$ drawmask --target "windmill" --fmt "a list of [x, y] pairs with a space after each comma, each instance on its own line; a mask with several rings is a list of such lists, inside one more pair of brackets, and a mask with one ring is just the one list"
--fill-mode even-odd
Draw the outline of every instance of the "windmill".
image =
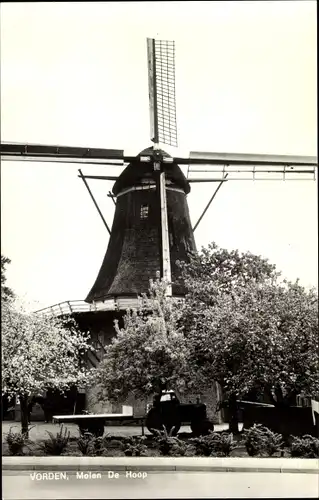
[[[187, 252], [195, 250], [194, 232], [202, 220], [219, 190], [225, 182], [241, 180], [264, 180], [316, 179], [317, 157], [262, 155], [204, 152], [190, 152], [189, 157], [170, 156], [163, 151], [162, 146], [177, 147], [176, 101], [175, 90], [175, 43], [171, 41], [147, 39], [150, 117], [150, 137], [153, 147], [142, 150], [137, 156], [126, 156], [123, 150], [33, 144], [1, 143], [1, 155], [3, 160], [22, 160], [34, 162], [56, 162], [82, 165], [114, 165], [126, 169], [119, 175], [85, 175], [79, 168], [79, 174], [110, 236], [106, 253], [96, 280], [85, 301], [69, 301], [52, 306], [41, 311], [61, 315], [73, 313], [81, 324], [86, 332], [89, 328], [96, 351], [88, 361], [91, 365], [96, 366], [104, 353], [104, 346], [110, 336], [114, 335], [113, 324], [115, 318], [120, 318], [126, 309], [136, 304], [128, 292], [136, 296], [148, 289], [148, 277], [155, 277], [157, 272], [169, 283], [167, 294], [175, 296], [184, 295], [174, 282], [175, 260], [187, 258]], [[192, 184], [205, 182], [218, 184], [195, 225], [191, 225], [186, 198]], [[91, 179], [115, 182], [112, 193], [108, 193], [115, 204], [113, 227], [109, 227], [96, 201], [88, 183]], [[183, 175], [180, 165], [187, 169], [187, 175]], [[144, 251], [139, 255], [140, 247]]]
[[[158, 265], [154, 260], [155, 246], [150, 250], [147, 258], [151, 263], [149, 277], [158, 271], [161, 277], [169, 283], [167, 295], [178, 295], [183, 293], [175, 289], [171, 271], [174, 263], [170, 227], [173, 223], [168, 219], [173, 210], [177, 210], [179, 227], [183, 227], [183, 234], [177, 234], [177, 240], [183, 238], [185, 243], [181, 261], [188, 251], [195, 250], [194, 233], [223, 183], [233, 180], [267, 180], [316, 179], [317, 157], [203, 152], [190, 152], [189, 157], [171, 157], [162, 149], [162, 145], [177, 147], [176, 100], [175, 91], [175, 45], [174, 41], [147, 39], [150, 117], [150, 136], [153, 146], [143, 151], [135, 157], [125, 155], [124, 150], [53, 146], [47, 145], [1, 143], [1, 154], [3, 159], [70, 163], [127, 166], [120, 175], [85, 175], [79, 168], [79, 175], [86, 187], [110, 236], [107, 252], [96, 281], [86, 300], [89, 304], [104, 303], [104, 308], [110, 296], [126, 295], [134, 280], [134, 260], [138, 257], [130, 255], [129, 248], [137, 248], [137, 240], [130, 236], [133, 232], [132, 225], [136, 223], [126, 219], [126, 233], [120, 237], [114, 236], [123, 221], [123, 195], [135, 197], [129, 209], [134, 213], [140, 205], [139, 220], [150, 219], [152, 227], [145, 225], [139, 226], [145, 237], [144, 241], [154, 240], [154, 229], [157, 235], [156, 244], [158, 256]], [[191, 183], [211, 182], [219, 184], [195, 225], [191, 228], [186, 199]], [[96, 179], [114, 181], [113, 194], [109, 193], [116, 206], [112, 231], [107, 224], [88, 184], [88, 179]], [[129, 274], [131, 278], [124, 291], [116, 286], [116, 279], [124, 283]], [[146, 194], [151, 194], [152, 203], [143, 203]], [[139, 280], [137, 275], [133, 296], [139, 292], [138, 286]], [[187, 176], [185, 177], [179, 166], [187, 166]], [[170, 199], [172, 191], [178, 193], [174, 202]], [[120, 261], [120, 255], [127, 251], [126, 258]], [[132, 266], [126, 264], [131, 260]], [[177, 257], [181, 257], [180, 250]]]

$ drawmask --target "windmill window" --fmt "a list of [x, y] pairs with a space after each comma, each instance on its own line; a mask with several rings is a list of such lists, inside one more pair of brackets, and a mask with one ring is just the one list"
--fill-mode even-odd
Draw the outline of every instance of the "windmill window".
[[141, 205], [140, 212], [140, 219], [144, 220], [148, 218], [149, 210], [149, 206], [147, 205]]

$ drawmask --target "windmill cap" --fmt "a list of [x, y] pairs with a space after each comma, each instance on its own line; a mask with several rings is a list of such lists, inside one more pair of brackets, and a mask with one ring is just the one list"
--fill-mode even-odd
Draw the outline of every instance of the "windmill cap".
[[[114, 184], [112, 191], [115, 196], [125, 189], [127, 189], [142, 184], [142, 180], [148, 179], [153, 180], [153, 162], [141, 162], [139, 159], [140, 156], [149, 156], [153, 155], [153, 147], [149, 147], [140, 152], [136, 157], [136, 160], [129, 164], [126, 168], [120, 175]], [[164, 163], [164, 170], [167, 179], [171, 181], [175, 186], [181, 188], [187, 195], [190, 191], [190, 186], [185, 176], [177, 163]], [[163, 157], [170, 158], [171, 156], [163, 150], [160, 151]]]

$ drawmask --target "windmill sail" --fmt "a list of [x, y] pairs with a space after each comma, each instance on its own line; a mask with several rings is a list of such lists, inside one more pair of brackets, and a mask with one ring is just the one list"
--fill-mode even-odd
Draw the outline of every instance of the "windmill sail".
[[[229, 180], [316, 180], [318, 158], [310, 156], [279, 155], [261, 154], [221, 153], [191, 152], [188, 164], [188, 178], [189, 182], [205, 182], [221, 180], [227, 175]], [[181, 159], [181, 163], [185, 160]]]
[[174, 41], [147, 39], [148, 65], [149, 87], [150, 121], [150, 125], [151, 139], [154, 144], [154, 148], [153, 163], [158, 203], [158, 238], [160, 253], [160, 271], [161, 277], [169, 284], [166, 291], [167, 295], [172, 295], [171, 278], [171, 271], [167, 203], [166, 183], [165, 172], [162, 155], [159, 152], [159, 143], [165, 144], [173, 146], [177, 146], [176, 111], [175, 88], [175, 46]]
[[151, 139], [155, 144], [160, 143], [177, 147], [176, 101], [175, 90], [175, 41], [147, 39], [148, 61], [149, 92]]

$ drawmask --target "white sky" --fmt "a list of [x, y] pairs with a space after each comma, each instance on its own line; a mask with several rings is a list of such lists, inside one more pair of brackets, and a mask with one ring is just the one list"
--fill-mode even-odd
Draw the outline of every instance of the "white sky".
[[[176, 79], [179, 150], [166, 149], [171, 153], [186, 154], [191, 150], [226, 152], [317, 155], [316, 1], [298, 1], [213, 2], [47, 3], [2, 3], [1, 8], [1, 140], [92, 147], [119, 148], [132, 155], [150, 145], [149, 130], [146, 37], [176, 40]], [[66, 300], [84, 299], [95, 280], [107, 247], [108, 235], [82, 182], [77, 176], [77, 165], [20, 162], [2, 162], [2, 252], [12, 260], [7, 273], [8, 283], [20, 296], [42, 307]], [[232, 181], [223, 186], [195, 233], [198, 248], [213, 241], [228, 249], [248, 250], [269, 258], [288, 279], [300, 278], [305, 286], [317, 285], [317, 182], [303, 181], [277, 182], [256, 182]], [[216, 185], [201, 184], [194, 186], [188, 198], [192, 221], [196, 222]], [[113, 220], [114, 206], [106, 194], [112, 187], [112, 182], [91, 181], [90, 185], [109, 224]], [[88, 166], [82, 169], [86, 174], [106, 173], [104, 167]]]

